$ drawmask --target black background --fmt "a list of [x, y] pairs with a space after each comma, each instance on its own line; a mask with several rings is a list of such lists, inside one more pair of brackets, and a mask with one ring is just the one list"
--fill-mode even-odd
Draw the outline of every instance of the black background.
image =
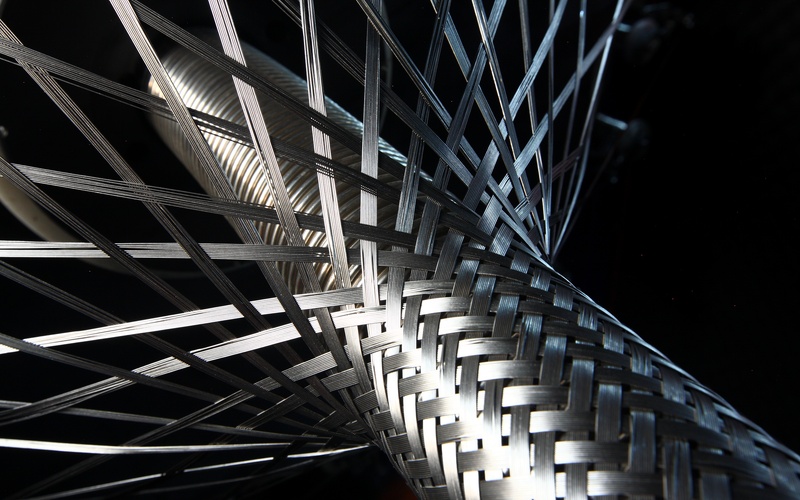
[[647, 65], [624, 64], [612, 67], [603, 109], [620, 112], [619, 119], [643, 119], [650, 127], [650, 139], [646, 154], [609, 168], [585, 207], [557, 266], [565, 270], [577, 285], [662, 352], [783, 443], [800, 450], [800, 439], [796, 427], [797, 361], [800, 350], [797, 320], [799, 267], [796, 255], [799, 203], [797, 145], [800, 138], [800, 10], [795, 2], [768, 2], [708, 2], [671, 5], [692, 17], [693, 29], [677, 28]]

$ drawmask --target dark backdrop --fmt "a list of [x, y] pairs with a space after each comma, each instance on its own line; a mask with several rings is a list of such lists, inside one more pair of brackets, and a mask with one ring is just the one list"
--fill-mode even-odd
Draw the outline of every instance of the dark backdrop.
[[793, 1], [749, 2], [711, 2], [671, 4], [691, 16], [685, 20], [693, 28], [677, 27], [648, 64], [619, 63], [613, 67], [602, 108], [625, 120], [642, 119], [650, 126], [649, 145], [644, 152], [629, 152], [627, 162], [612, 161], [585, 206], [558, 264], [582, 289], [656, 347], [780, 441], [796, 450], [800, 449], [795, 416], [800, 344], [797, 318], [800, 270], [796, 249], [800, 196], [797, 151], [800, 127], [800, 7]]

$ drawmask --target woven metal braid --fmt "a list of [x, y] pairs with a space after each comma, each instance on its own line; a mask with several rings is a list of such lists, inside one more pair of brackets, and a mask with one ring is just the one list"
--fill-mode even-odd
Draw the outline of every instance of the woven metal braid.
[[[452, 61], [464, 73], [455, 91], [445, 85], [440, 100], [433, 72], [426, 77], [401, 46], [373, 2], [358, 0], [353, 8], [370, 41], [361, 57], [330, 34], [319, 38], [337, 63], [353, 71], [356, 89], [366, 96], [362, 129], [358, 119], [334, 108], [330, 117], [306, 102], [302, 93], [283, 95], [234, 58], [208, 46], [138, 2], [110, 1], [136, 49], [168, 99], [163, 101], [97, 79], [88, 80], [117, 99], [127, 99], [153, 114], [162, 134], [184, 134], [173, 139], [208, 195], [148, 184], [83, 120], [80, 110], [52, 75], [81, 82], [84, 75], [24, 49], [24, 46], [0, 19], [0, 50], [46, 92], [123, 179], [29, 167], [0, 158], [0, 175], [78, 233], [81, 242], [3, 242], [5, 257], [48, 256], [65, 260], [56, 270], [34, 268], [29, 273], [0, 261], [0, 272], [14, 286], [26, 287], [45, 298], [39, 311], [51, 312], [52, 300], [93, 321], [48, 330], [34, 316], [24, 331], [0, 333], [0, 446], [4, 459], [26, 460], [37, 473], [32, 484], [13, 485], [15, 498], [157, 494], [237, 483], [224, 497], [247, 497], [299, 469], [368, 446], [378, 446], [421, 498], [800, 498], [800, 456], [778, 443], [575, 287], [548, 264], [565, 234], [580, 182], [554, 195], [553, 184], [583, 176], [600, 81], [612, 38], [630, 1], [618, 1], [596, 34], [584, 41], [586, 3], [561, 1], [530, 18], [551, 21], [534, 40], [539, 48], [525, 48], [525, 64], [503, 91], [494, 37], [505, 2], [496, 2], [489, 17], [479, 1], [461, 33], [472, 31], [481, 48], [468, 55], [448, 13], [424, 9], [435, 28], [430, 47], [451, 43]], [[248, 157], [235, 166], [199, 128], [207, 125], [196, 112], [212, 112], [180, 95], [146, 34], [155, 30], [218, 67], [222, 79], [242, 87], [236, 100], [230, 92], [231, 115], [219, 114], [217, 124], [242, 146], [229, 156]], [[65, 208], [38, 186], [49, 184], [145, 205], [157, 223], [158, 238], [138, 243], [119, 243]], [[129, 322], [58, 286], [60, 274], [71, 268], [90, 281], [78, 258], [111, 258], [131, 276], [101, 281], [95, 291], [129, 307]], [[237, 121], [241, 106], [252, 118], [259, 103], [241, 95], [270, 99], [287, 141], [279, 151]], [[222, 216], [235, 225], [245, 243], [197, 242], [178, 222], [184, 211], [210, 219]], [[212, 292], [167, 283], [138, 259], [187, 259], [190, 256]], [[572, 15], [580, 33], [577, 68], [554, 72], [554, 42], [561, 16]], [[379, 57], [381, 40], [392, 46], [411, 91], [410, 105], [380, 79]], [[382, 103], [392, 112], [396, 127], [406, 127], [410, 145], [405, 156], [382, 145], [379, 158], [378, 107]], [[302, 15], [294, 2], [278, 1], [278, 12], [301, 25], [303, 40], [317, 40], [313, 15]], [[217, 267], [217, 260], [255, 261], [244, 287]], [[337, 171], [308, 136], [330, 136]], [[103, 423], [75, 435], [63, 432], [79, 418]], [[351, 19], [329, 13], [335, 30], [346, 35]], [[279, 191], [300, 180], [302, 204]], [[237, 43], [232, 23], [219, 23], [218, 36]], [[526, 2], [519, 3], [527, 44], [532, 44]], [[467, 126], [472, 111], [486, 129], [473, 136]], [[310, 74], [323, 66], [311, 50], [304, 56]], [[52, 464], [38, 461], [36, 453], [61, 454]], [[204, 101], [225, 97], [215, 82]], [[259, 178], [268, 166], [279, 173], [269, 174], [270, 190]], [[100, 201], [87, 218], [111, 211]], [[233, 167], [253, 163], [252, 172], [236, 173]], [[339, 232], [326, 234], [325, 213]], [[157, 308], [137, 296], [158, 299]], [[497, 94], [497, 111], [486, 97]]]
[[[355, 399], [381, 444], [423, 498], [582, 498], [589, 496], [618, 495], [673, 498], [786, 498], [798, 496], [800, 466], [797, 457], [779, 444], [552, 271], [523, 260], [462, 249], [447, 279], [412, 282], [406, 300], [406, 328], [365, 340], [365, 355], [380, 347], [369, 359], [382, 375], [375, 388]], [[356, 376], [343, 374], [336, 377], [342, 386], [357, 384]]]
[[[766, 491], [798, 491], [799, 462], [712, 393], [614, 319], [563, 278], [538, 262], [508, 248], [505, 256], [452, 243], [465, 237], [453, 230], [448, 248], [458, 248], [458, 255], [435, 253], [425, 259], [413, 259], [406, 270], [420, 278], [406, 283], [404, 327], [366, 339], [360, 347], [365, 358], [352, 360], [354, 367], [322, 380], [330, 390], [348, 389], [360, 394], [352, 401], [369, 426], [368, 436], [377, 441], [422, 498], [492, 498], [565, 497], [569, 498], [604, 495], [638, 495], [680, 498], [764, 495]], [[186, 50], [162, 58], [166, 65], [193, 107], [216, 115], [237, 109], [235, 92], [224, 74], [214, 71]], [[255, 197], [259, 164], [252, 149], [208, 135], [222, 165], [251, 169], [245, 174], [226, 172], [242, 200]], [[250, 64], [266, 77], [293, 78], [293, 92], [305, 100], [305, 82], [249, 47]], [[162, 118], [156, 125], [193, 172], [202, 172], [174, 123]], [[285, 128], [305, 129], [285, 111], [274, 105], [263, 109], [275, 136], [285, 135]], [[283, 170], [287, 183], [299, 176], [307, 186], [303, 200], [312, 200], [316, 182], [306, 169], [290, 164]], [[331, 102], [333, 117], [361, 133], [360, 123]], [[342, 186], [338, 201], [353, 204], [357, 191]], [[280, 226], [265, 226], [265, 242], [276, 244]], [[287, 267], [281, 271], [294, 290], [301, 289], [298, 277]], [[383, 251], [384, 265], [403, 255]], [[378, 218], [385, 225], [395, 222], [383, 214]], [[371, 378], [359, 381], [357, 369]], [[301, 201], [294, 208], [309, 212]], [[247, 161], [229, 160], [247, 154]], [[447, 227], [440, 229], [442, 240], [448, 233]]]
[[[377, 442], [423, 498], [478, 498], [581, 497], [604, 495], [638, 495], [677, 498], [779, 495], [778, 491], [800, 491], [800, 464], [795, 457], [598, 306], [557, 273], [511, 246], [512, 237], [497, 226], [491, 252], [465, 244], [464, 233], [439, 226], [440, 250], [424, 258], [417, 256], [398, 266], [403, 253], [381, 252], [384, 267], [405, 267], [411, 278], [403, 295], [403, 326], [363, 340], [361, 348], [364, 359], [352, 359], [354, 367], [321, 380], [330, 391], [349, 390], [359, 394], [353, 401], [370, 430], [361, 429]], [[169, 69], [193, 107], [216, 115], [235, 110], [236, 95], [222, 72], [215, 71], [185, 50], [163, 58]], [[256, 184], [258, 161], [250, 148], [209, 136], [221, 163], [231, 169], [247, 165], [251, 173], [226, 172], [243, 200], [254, 197]], [[305, 100], [305, 83], [258, 52], [248, 48], [251, 65], [267, 78], [293, 78], [291, 90]], [[202, 172], [174, 123], [163, 119], [157, 123], [167, 141], [197, 176]], [[275, 104], [262, 108], [276, 137], [303, 125]], [[304, 168], [289, 164], [283, 169], [286, 183], [301, 175], [309, 187], [301, 192], [311, 201], [316, 182]], [[334, 119], [361, 133], [359, 122], [329, 102]], [[265, 225], [267, 244], [279, 242], [280, 226]], [[338, 194], [340, 203], [351, 202], [358, 191], [343, 186]], [[282, 267], [282, 274], [299, 290], [298, 277]], [[300, 201], [294, 209], [309, 211]], [[247, 154], [248, 161], [230, 161]]]

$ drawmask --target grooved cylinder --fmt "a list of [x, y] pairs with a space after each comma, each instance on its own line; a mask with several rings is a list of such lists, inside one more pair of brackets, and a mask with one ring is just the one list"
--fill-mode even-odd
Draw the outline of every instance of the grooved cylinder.
[[[188, 107], [240, 125], [246, 125], [245, 117], [230, 75], [185, 48], [176, 48], [162, 56], [162, 62]], [[204, 135], [238, 198], [242, 201], [269, 207], [274, 206], [265, 173], [253, 147], [204, 130]], [[259, 101], [270, 136], [313, 152], [311, 126], [274, 100], [260, 94]], [[278, 157], [280, 169], [295, 212], [322, 215], [322, 209], [316, 173], [307, 167]], [[281, 64], [249, 45], [242, 44], [248, 67], [265, 79], [304, 103], [308, 102], [306, 82]], [[211, 182], [175, 121], [154, 115], [151, 121], [161, 138], [186, 167], [201, 186], [211, 195], [215, 195]], [[359, 221], [360, 187], [336, 181], [337, 195], [342, 220]], [[363, 124], [331, 99], [326, 98], [326, 112], [328, 117], [357, 137], [363, 136]], [[332, 159], [355, 170], [360, 170], [360, 156], [331, 139]], [[258, 222], [257, 228], [265, 244], [284, 246], [287, 242], [280, 225]], [[277, 264], [292, 293], [302, 292], [304, 288], [294, 263], [285, 262]], [[395, 206], [378, 198], [378, 221], [380, 227], [391, 227]], [[317, 271], [323, 291], [334, 287], [334, 274], [330, 263], [318, 263]], [[328, 243], [324, 231], [303, 230], [302, 235], [306, 245], [326, 248]], [[379, 149], [401, 163], [405, 163], [404, 156], [381, 139]], [[354, 286], [361, 282], [360, 266], [350, 266], [350, 277]], [[152, 95], [163, 96], [151, 77], [146, 87]], [[383, 183], [391, 183], [394, 179], [387, 174], [381, 174], [378, 179]], [[352, 248], [357, 242], [347, 239], [347, 246]]]

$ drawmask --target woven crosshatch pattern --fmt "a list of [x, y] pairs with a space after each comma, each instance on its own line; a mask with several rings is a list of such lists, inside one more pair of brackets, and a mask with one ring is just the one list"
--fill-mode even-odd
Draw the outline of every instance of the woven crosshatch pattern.
[[[113, 0], [97, 9], [120, 55], [136, 60], [136, 85], [110, 78], [24, 38], [26, 5], [11, 3], [0, 19], [0, 52], [21, 97], [34, 90], [52, 115], [30, 113], [34, 121], [64, 120], [76, 138], [48, 165], [2, 154], [0, 199], [58, 227], [61, 233], [30, 222], [43, 241], [15, 237], [15, 228], [0, 229], [0, 276], [30, 309], [3, 311], [4, 316], [28, 314], [23, 328], [0, 323], [0, 452], [17, 477], [0, 485], [2, 497], [21, 498], [188, 494], [246, 498], [260, 494], [294, 474], [372, 446], [380, 448], [421, 498], [795, 498], [800, 495], [800, 456], [778, 443], [586, 296], [550, 265], [568, 235], [589, 163], [588, 147], [611, 42], [631, 2], [408, 2], [401, 7], [365, 0], [349, 3], [278, 0], [262, 6], [219, 0], [178, 7], [174, 3]], [[276, 38], [265, 47], [247, 44], [254, 18], [268, 19]], [[164, 149], [155, 167], [126, 143], [141, 135]], [[63, 28], [79, 40], [92, 36], [77, 16]], [[87, 92], [118, 115], [85, 103]]]
[[[798, 464], [795, 458], [722, 401], [559, 277], [537, 266], [518, 266], [514, 273], [511, 259], [479, 259], [463, 297], [453, 294], [450, 282], [441, 283], [441, 291], [408, 297], [420, 311], [413, 349], [385, 350], [381, 360], [384, 386], [361, 397], [374, 409], [370, 419], [383, 444], [424, 497], [449, 498], [463, 494], [496, 498], [528, 497], [536, 492], [548, 496], [642, 495], [646, 497], [687, 498], [699, 497], [778, 498], [798, 489]], [[461, 265], [468, 266], [473, 257], [464, 254]], [[437, 337], [435, 343], [426, 338], [432, 331]]]

